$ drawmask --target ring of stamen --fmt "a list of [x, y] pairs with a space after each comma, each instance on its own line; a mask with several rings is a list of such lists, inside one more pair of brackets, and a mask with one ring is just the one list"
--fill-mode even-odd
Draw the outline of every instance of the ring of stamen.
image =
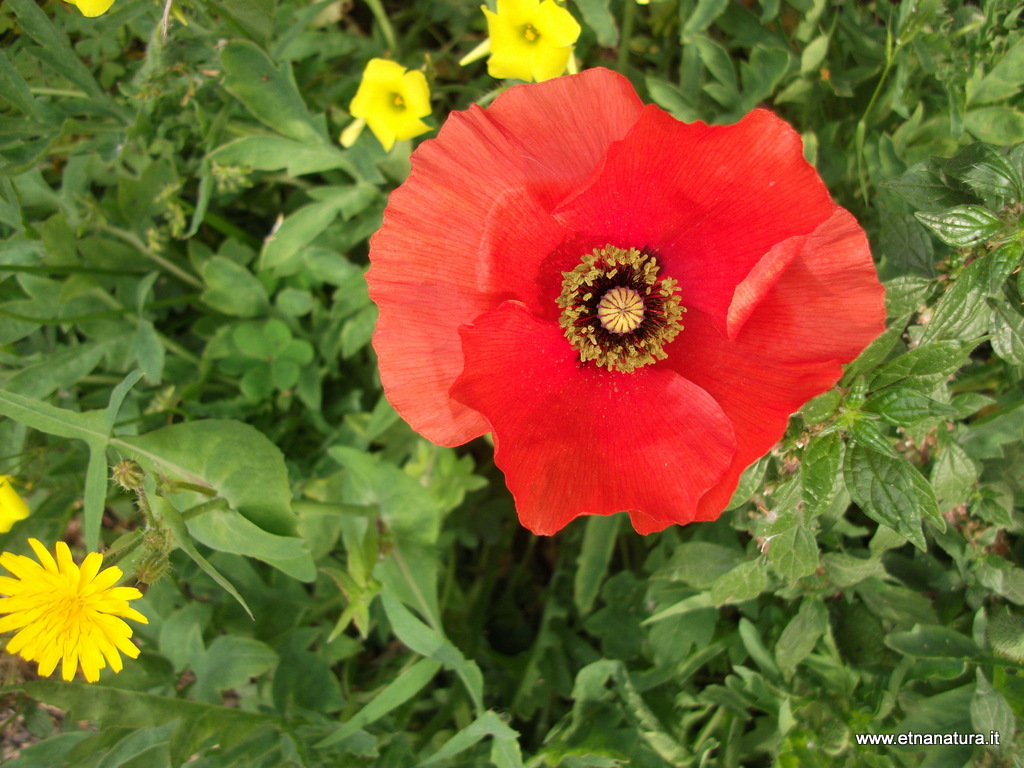
[[627, 373], [667, 357], [663, 348], [676, 337], [683, 327], [680, 321], [685, 308], [680, 305], [675, 281], [670, 278], [659, 279], [659, 267], [654, 254], [633, 248], [624, 249], [608, 245], [583, 256], [580, 264], [570, 272], [563, 273], [562, 293], [556, 303], [563, 309], [559, 322], [570, 344], [578, 351], [582, 363], [592, 361], [600, 367]]

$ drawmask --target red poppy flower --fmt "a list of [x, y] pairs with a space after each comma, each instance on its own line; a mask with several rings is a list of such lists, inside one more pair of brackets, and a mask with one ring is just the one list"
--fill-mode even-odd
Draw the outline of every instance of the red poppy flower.
[[537, 534], [552, 534], [579, 515], [628, 512], [639, 533], [718, 516], [737, 485], [742, 470], [781, 438], [791, 412], [838, 381], [842, 363], [850, 361], [884, 328], [883, 295], [864, 234], [852, 216], [834, 203], [814, 169], [803, 159], [800, 137], [773, 113], [757, 109], [730, 127], [681, 123], [657, 107], [642, 105], [628, 80], [602, 68], [577, 75], [510, 88], [489, 106], [452, 114], [436, 139], [424, 142], [413, 155], [410, 178], [391, 195], [382, 227], [371, 240], [370, 294], [381, 311], [374, 338], [385, 395], [414, 429], [438, 444], [453, 446], [493, 431], [496, 454], [524, 525]]

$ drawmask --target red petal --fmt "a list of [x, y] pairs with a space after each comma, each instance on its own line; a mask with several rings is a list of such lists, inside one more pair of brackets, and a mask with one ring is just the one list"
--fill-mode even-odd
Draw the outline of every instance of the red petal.
[[631, 511], [678, 523], [690, 522], [696, 512], [699, 498], [719, 480], [734, 455], [732, 427], [709, 394], [670, 370], [648, 366], [628, 375], [581, 364], [557, 325], [534, 317], [520, 302], [506, 302], [461, 330], [467, 366], [452, 389], [452, 396], [484, 415], [495, 429], [496, 463], [504, 472], [523, 525], [538, 534], [552, 534], [579, 515]]
[[[684, 316], [685, 328], [672, 347], [666, 364], [711, 394], [729, 417], [735, 431], [738, 448], [730, 468], [717, 487], [702, 498], [696, 520], [715, 519], [730, 498], [743, 470], [772, 446], [784, 434], [789, 416], [811, 398], [830, 388], [841, 376], [841, 364], [851, 360], [884, 329], [884, 290], [877, 279], [865, 235], [849, 212], [835, 205], [832, 217], [809, 236], [794, 260], [754, 310], [734, 341], [726, 340], [708, 316], [693, 312]], [[659, 520], [660, 527], [670, 524], [672, 520]]]
[[628, 79], [605, 68], [594, 68], [573, 76], [557, 78], [534, 86], [512, 88], [496, 100], [486, 113], [501, 129], [523, 160], [522, 167], [535, 194], [550, 210], [586, 180], [603, 158], [610, 144], [623, 138], [641, 116], [643, 105]]
[[[436, 139], [424, 142], [413, 155], [410, 177], [391, 197], [382, 227], [371, 241], [370, 295], [381, 311], [374, 337], [385, 392], [396, 409], [417, 431], [437, 443], [455, 446], [489, 430], [480, 414], [450, 399], [447, 392], [463, 368], [462, 349], [457, 329], [507, 298], [519, 298], [537, 307], [540, 281], [550, 277], [540, 265], [568, 235], [547, 213], [547, 208], [585, 180], [609, 143], [624, 136], [642, 107], [627, 80], [606, 70], [592, 70], [578, 76], [511, 88], [486, 111], [476, 107], [451, 115]], [[551, 129], [551, 115], [559, 115], [559, 130]]]
[[[627, 138], [609, 148], [604, 165], [581, 192], [553, 211], [566, 228], [624, 247], [652, 247], [659, 255], [665, 273], [679, 281], [683, 305], [709, 314], [723, 331], [735, 290], [764, 256], [788, 238], [810, 233], [831, 215], [832, 200], [816, 172], [803, 158], [800, 136], [784, 122], [766, 110], [755, 110], [733, 126], [713, 126], [681, 123], [656, 107], [647, 106]], [[760, 276], [758, 286], [767, 290], [782, 264]]]

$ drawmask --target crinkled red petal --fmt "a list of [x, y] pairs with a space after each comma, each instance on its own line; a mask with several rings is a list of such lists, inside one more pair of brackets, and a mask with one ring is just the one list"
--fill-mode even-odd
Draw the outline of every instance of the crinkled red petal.
[[[806, 239], [798, 254], [757, 306], [734, 341], [727, 339], [709, 317], [698, 312], [685, 315], [685, 328], [673, 345], [667, 365], [712, 395], [728, 417], [735, 431], [738, 451], [722, 480], [701, 499], [695, 520], [716, 519], [729, 500], [744, 469], [780, 439], [786, 428], [789, 416], [811, 398], [830, 388], [841, 376], [841, 364], [851, 361], [885, 328], [884, 291], [876, 275], [866, 237], [854, 219], [846, 210], [834, 205], [833, 215]], [[675, 521], [665, 518], [647, 520], [647, 531], [662, 529]]]
[[[554, 215], [568, 229], [625, 247], [650, 247], [657, 253], [665, 274], [678, 280], [683, 305], [708, 314], [724, 332], [728, 313], [737, 287], [778, 243], [811, 232], [831, 215], [832, 202], [819, 176], [803, 157], [800, 136], [782, 120], [766, 110], [755, 110], [734, 125], [683, 124], [655, 106], [647, 106], [628, 136], [610, 147], [604, 161], [585, 188], [555, 209]], [[755, 285], [763, 295], [785, 264], [772, 262], [774, 271], [764, 270]], [[746, 296], [745, 303], [756, 304], [756, 297]]]
[[[508, 298], [519, 298], [537, 307], [542, 263], [569, 234], [547, 214], [548, 209], [587, 178], [609, 144], [626, 134], [642, 107], [627, 80], [606, 70], [591, 70], [579, 76], [509, 89], [487, 111], [474, 107], [450, 117], [435, 140], [425, 142], [414, 152], [409, 180], [392, 194], [381, 228], [371, 240], [371, 267], [367, 275], [370, 295], [381, 311], [373, 341], [380, 363], [382, 383], [391, 403], [413, 428], [436, 443], [457, 445], [490, 430], [484, 417], [450, 398], [447, 392], [463, 368], [462, 350], [457, 328]], [[559, 115], [559, 130], [551, 130], [552, 114]]]
[[474, 324], [461, 329], [466, 364], [451, 393], [454, 398], [484, 415], [494, 428], [497, 465], [503, 470], [523, 525], [538, 534], [552, 534], [579, 515], [631, 511], [682, 524], [694, 519], [700, 498], [720, 481], [731, 462], [736, 447], [730, 422], [708, 392], [669, 369], [646, 366], [628, 375], [581, 364], [557, 325], [537, 318], [520, 302], [509, 301], [477, 318]]

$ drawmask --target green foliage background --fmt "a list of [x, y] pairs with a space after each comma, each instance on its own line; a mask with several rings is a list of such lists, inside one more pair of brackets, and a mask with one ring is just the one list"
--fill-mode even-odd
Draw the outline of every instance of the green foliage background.
[[[486, 33], [477, 1], [192, 0], [176, 6], [166, 40], [160, 33], [162, 1], [121, 0], [95, 20], [58, 1], [8, 0], [0, 6], [0, 443], [0, 472], [20, 477], [35, 513], [0, 539], [2, 547], [25, 553], [27, 536], [98, 548], [147, 587], [141, 658], [95, 685], [34, 679], [31, 668], [6, 655], [1, 666], [5, 711], [39, 740], [9, 766], [36, 766], [499, 766], [1021, 766], [1024, 705], [1024, 517], [1024, 281], [1021, 277], [1024, 47], [1020, 5], [1009, 0], [892, 2], [804, 0], [579, 0], [568, 5], [584, 29], [576, 52], [582, 66], [610, 66], [628, 75], [643, 96], [681, 119], [729, 122], [764, 103], [793, 123], [834, 196], [865, 224], [886, 285], [890, 328], [851, 365], [839, 385], [797, 413], [783, 442], [750, 469], [722, 519], [640, 538], [620, 517], [580, 519], [551, 539], [523, 532], [485, 440], [454, 451], [418, 438], [383, 400], [369, 339], [377, 314], [366, 293], [367, 238], [379, 225], [387, 194], [408, 172], [409, 141], [386, 154], [368, 132], [348, 151], [336, 142], [366, 61], [380, 55], [428, 72], [437, 126], [451, 110], [489, 101], [499, 87], [482, 64], [456, 64]], [[853, 733], [1000, 733], [1001, 746], [857, 746]], [[145, 469], [145, 485], [130, 495], [110, 482], [111, 467], [128, 458]], [[68, 711], [56, 725], [39, 702]]]

